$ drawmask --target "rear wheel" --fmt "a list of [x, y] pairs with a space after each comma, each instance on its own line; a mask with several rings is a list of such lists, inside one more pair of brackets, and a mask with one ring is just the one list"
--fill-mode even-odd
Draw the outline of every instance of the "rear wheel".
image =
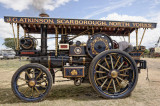
[[13, 92], [18, 98], [24, 101], [31, 102], [39, 101], [43, 99], [49, 92], [52, 86], [52, 77], [49, 71], [42, 65], [34, 63], [30, 64], [28, 64], [23, 66], [18, 69], [14, 75], [13, 75], [11, 84]]
[[89, 76], [92, 87], [103, 97], [106, 98], [120, 98], [124, 97], [129, 96], [132, 91], [135, 87], [138, 79], [138, 73], [136, 64], [132, 57], [130, 56], [126, 53], [122, 51], [118, 50], [108, 50], [110, 51], [105, 51], [99, 54], [92, 60], [89, 71]]

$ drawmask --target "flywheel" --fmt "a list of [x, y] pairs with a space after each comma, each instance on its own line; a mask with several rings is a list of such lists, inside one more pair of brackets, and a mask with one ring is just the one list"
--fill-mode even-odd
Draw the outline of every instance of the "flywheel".
[[86, 48], [89, 56], [92, 58], [93, 58], [98, 54], [106, 50], [113, 49], [113, 43], [111, 38], [106, 34], [100, 33], [96, 33], [98, 34], [94, 34], [90, 39], [88, 39]]

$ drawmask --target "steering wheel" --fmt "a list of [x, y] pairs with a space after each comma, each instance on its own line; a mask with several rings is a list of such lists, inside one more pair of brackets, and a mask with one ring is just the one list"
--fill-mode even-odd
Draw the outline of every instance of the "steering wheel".
[[119, 44], [114, 40], [112, 40], [114, 49], [118, 49], [119, 48]]

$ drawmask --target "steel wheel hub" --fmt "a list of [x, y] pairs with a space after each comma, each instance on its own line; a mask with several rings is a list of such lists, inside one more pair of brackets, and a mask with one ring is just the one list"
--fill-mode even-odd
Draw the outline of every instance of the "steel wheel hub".
[[114, 70], [111, 72], [111, 77], [114, 78], [118, 77], [118, 72]]
[[29, 84], [30, 87], [32, 87], [36, 85], [36, 84], [35, 80], [30, 80], [28, 84]]

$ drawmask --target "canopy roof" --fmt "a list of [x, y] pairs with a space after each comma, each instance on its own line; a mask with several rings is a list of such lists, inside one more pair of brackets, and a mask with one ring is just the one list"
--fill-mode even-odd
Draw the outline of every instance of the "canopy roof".
[[111, 36], [128, 36], [128, 33], [130, 33], [136, 29], [139, 28], [156, 28], [157, 24], [158, 23], [142, 22], [135, 22], [119, 21], [101, 20], [95, 20], [77, 19], [67, 19], [57, 18], [31, 17], [21, 17], [5, 16], [4, 19], [5, 22], [10, 23], [15, 23], [20, 24], [27, 33], [41, 33], [41, 25], [43, 25], [47, 27], [47, 30], [48, 34], [55, 34], [55, 30], [56, 26], [58, 28], [58, 32], [61, 33], [65, 31], [68, 33], [66, 34], [71, 34], [76, 35], [82, 32], [88, 31], [86, 32], [92, 32], [94, 28], [94, 33], [98, 32], [102, 32], [107, 34]]

